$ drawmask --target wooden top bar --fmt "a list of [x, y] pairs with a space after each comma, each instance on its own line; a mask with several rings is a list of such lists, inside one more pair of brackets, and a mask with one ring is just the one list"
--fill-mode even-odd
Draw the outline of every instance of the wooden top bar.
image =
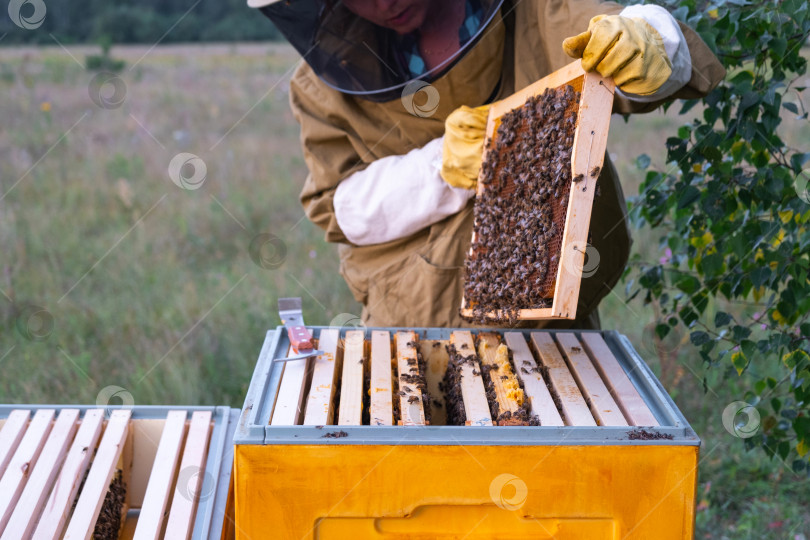
[[92, 534], [106, 493], [112, 479], [128, 433], [131, 410], [121, 409], [112, 412], [100, 444], [83, 487], [63, 540], [87, 540]]
[[185, 435], [187, 410], [174, 410], [169, 412], [165, 422], [144, 498], [133, 540], [156, 540], [160, 534], [176, 474], [176, 470], [182, 449], [182, 443]]
[[208, 444], [211, 427], [211, 411], [196, 411], [192, 415], [180, 465], [177, 481], [174, 491], [165, 531], [163, 538], [177, 540], [188, 540], [191, 536], [195, 514], [205, 476], [205, 462], [208, 452]]
[[541, 360], [548, 371], [548, 375], [560, 401], [566, 425], [581, 426], [593, 426], [597, 425], [575, 381], [549, 332], [534, 332], [530, 335]]
[[369, 392], [370, 396], [370, 425], [393, 425], [393, 411], [391, 349], [390, 333], [386, 331], [373, 331], [371, 341], [371, 376]]
[[637, 426], [659, 426], [658, 422], [613, 354], [600, 334], [594, 333], [582, 333], [580, 338], [594, 365], [601, 375], [605, 383], [630, 424]]
[[504, 332], [504, 339], [512, 352], [517, 376], [523, 384], [526, 395], [530, 402], [532, 414], [537, 415], [540, 420], [541, 426], [563, 426], [564, 423], [556, 406], [534, 358], [523, 335], [519, 332]]
[[415, 383], [406, 381], [408, 376], [420, 374], [417, 362], [417, 351], [416, 347], [417, 339], [416, 333], [412, 331], [402, 331], [396, 333], [397, 366], [401, 420], [402, 425], [425, 425], [425, 416], [421, 389]]
[[36, 412], [0, 481], [0, 533], [4, 530], [18, 499], [21, 494], [28, 476], [35, 465], [42, 449], [45, 444], [47, 436], [51, 429], [51, 424], [55, 414], [55, 409], [42, 409]]
[[49, 540], [60, 537], [72, 505], [90, 462], [95, 447], [101, 435], [104, 409], [91, 409], [86, 412], [73, 442], [69, 450], [57, 480], [49, 497], [32, 538], [34, 540]]
[[42, 451], [41, 457], [37, 461], [18, 501], [7, 526], [3, 533], [2, 540], [12, 540], [20, 538], [28, 538], [31, 533], [61, 466], [66, 453], [76, 431], [79, 409], [62, 409], [58, 416]]
[[[295, 425], [300, 424], [303, 416], [304, 399], [305, 387], [309, 373], [312, 359], [308, 359], [284, 362], [283, 371], [275, 406], [272, 414], [271, 425]], [[296, 352], [290, 346], [287, 357], [296, 356]]]
[[338, 425], [362, 425], [364, 376], [366, 367], [365, 354], [365, 332], [361, 330], [346, 331], [344, 342], [343, 362], [339, 411], [338, 420]]
[[334, 424], [335, 411], [333, 404], [337, 383], [336, 377], [341, 359], [340, 332], [338, 328], [321, 329], [318, 341], [318, 348], [325, 353], [313, 359], [312, 378], [309, 395], [306, 401], [306, 408], [303, 423], [305, 425], [323, 425]]
[[7, 418], [0, 433], [0, 478], [2, 478], [8, 464], [11, 459], [18, 444], [25, 432], [30, 414], [30, 410], [13, 410]]
[[[493, 384], [499, 409], [499, 416], [506, 411], [514, 414], [521, 409], [525, 396], [511, 367], [508, 360], [508, 349], [505, 345], [501, 346], [500, 338], [497, 334], [490, 332], [482, 332], [479, 336], [479, 356], [483, 364], [490, 367], [489, 376]], [[513, 421], [505, 421], [505, 425], [511, 425]], [[492, 419], [498, 421], [498, 425], [502, 425], [499, 419]]]
[[[464, 361], [461, 365], [461, 390], [467, 419], [466, 425], [489, 426], [493, 424], [480, 371], [480, 363], [475, 359], [472, 364]], [[471, 332], [467, 331], [456, 331], [451, 334], [451, 342], [455, 347], [457, 353], [464, 358], [476, 357], [475, 348]]]
[[567, 358], [572, 373], [579, 384], [581, 390], [589, 402], [591, 411], [601, 426], [628, 426], [627, 422], [619, 407], [613, 399], [601, 378], [583, 349], [582, 345], [573, 333], [560, 332], [556, 334], [556, 338], [563, 352]]

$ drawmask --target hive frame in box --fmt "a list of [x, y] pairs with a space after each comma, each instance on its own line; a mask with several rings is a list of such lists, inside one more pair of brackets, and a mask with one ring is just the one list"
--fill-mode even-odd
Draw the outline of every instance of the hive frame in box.
[[[146, 420], [153, 421], [166, 421], [168, 413], [172, 411], [186, 411], [189, 420], [195, 412], [210, 412], [212, 426], [209, 433], [203, 481], [199, 489], [200, 497], [195, 510], [190, 539], [195, 540], [219, 540], [233, 537], [229, 530], [234, 526], [227, 516], [233, 511], [227, 506], [233, 502], [230, 493], [232, 479], [233, 449], [232, 440], [237, 424], [239, 410], [227, 407], [199, 406], [178, 407], [158, 406], [134, 406], [130, 408], [118, 406], [17, 404], [13, 405], [0, 404], [0, 429], [11, 413], [16, 410], [30, 411], [32, 415], [38, 411], [55, 410], [57, 416], [64, 410], [72, 409], [79, 411], [79, 418], [83, 420], [87, 412], [91, 410], [104, 409], [105, 424], [114, 411], [131, 410], [129, 422]], [[135, 430], [128, 429], [127, 441]], [[159, 441], [150, 439], [149, 443], [157, 445]], [[63, 531], [67, 529], [69, 523], [65, 523]]]
[[[693, 537], [698, 458], [700, 440], [628, 340], [616, 332], [576, 331], [510, 331], [524, 338], [552, 334], [559, 344], [576, 337], [592, 344], [601, 338], [659, 424], [642, 434], [637, 426], [529, 426], [363, 425], [291, 426], [269, 425], [285, 366], [272, 360], [288, 353], [289, 341], [283, 326], [266, 334], [234, 438], [234, 489], [236, 524], [241, 538], [264, 539], [369, 538], [488, 538], [499, 537], [566, 540], [587, 538], [681, 540]], [[452, 333], [471, 329], [387, 328], [349, 329], [370, 338], [376, 332], [414, 331], [420, 343], [450, 340]], [[323, 327], [311, 327], [317, 337]], [[340, 329], [340, 337], [345, 339], [347, 329]]]
[[[359, 444], [462, 445], [533, 445], [554, 444], [564, 437], [566, 444], [583, 445], [642, 445], [646, 444], [699, 446], [701, 441], [645, 362], [633, 348], [626, 336], [614, 331], [554, 331], [558, 334], [581, 333], [599, 333], [659, 423], [655, 430], [662, 435], [673, 436], [671, 440], [633, 440], [628, 437], [638, 426], [559, 426], [366, 426], [340, 425], [332, 429], [344, 431], [347, 436], [338, 438], [324, 438], [325, 430], [330, 431], [329, 427], [300, 425], [288, 426], [270, 425], [270, 419], [276, 400], [284, 366], [272, 359], [286, 356], [290, 343], [283, 325], [267, 332], [251, 381], [234, 437], [234, 445], [259, 444], [301, 444], [355, 445]], [[366, 340], [377, 330], [394, 333], [398, 331], [415, 331], [420, 340], [448, 340], [453, 332], [466, 329], [438, 328], [370, 328], [365, 328]], [[317, 334], [328, 327], [314, 326], [309, 328]], [[524, 337], [537, 330], [523, 330]], [[341, 330], [341, 338], [345, 337], [346, 328]], [[476, 334], [487, 329], [471, 331]]]
[[[556, 88], [573, 82], [577, 87], [581, 79], [581, 93], [571, 159], [572, 179], [555, 285], [551, 307], [518, 310], [517, 320], [575, 319], [581, 279], [586, 251], [591, 212], [596, 185], [604, 160], [614, 93], [614, 80], [604, 78], [596, 72], [584, 72], [579, 59], [504, 99], [492, 104], [489, 111], [484, 148], [484, 160], [499, 126], [501, 116], [523, 105], [528, 98], [541, 94], [548, 88]], [[473, 317], [473, 308], [467, 305], [467, 299], [462, 297], [461, 314], [466, 317]], [[478, 189], [479, 196], [487, 186], [479, 180]], [[487, 312], [487, 318], [499, 319], [499, 313]], [[572, 180], [580, 175], [584, 180], [577, 182]], [[476, 242], [476, 233], [473, 232], [472, 242]]]

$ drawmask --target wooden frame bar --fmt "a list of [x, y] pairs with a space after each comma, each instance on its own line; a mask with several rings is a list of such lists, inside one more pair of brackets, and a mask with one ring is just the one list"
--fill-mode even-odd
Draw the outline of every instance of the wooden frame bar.
[[427, 372], [424, 374], [426, 378], [428, 391], [431, 397], [430, 404], [430, 411], [431, 423], [434, 425], [444, 425], [447, 420], [447, 411], [440, 385], [448, 365], [449, 357], [446, 346], [450, 343], [446, 340], [420, 340], [421, 350], [426, 362]]
[[58, 478], [48, 499], [31, 540], [51, 540], [60, 536], [83, 478], [101, 434], [104, 415], [103, 409], [91, 409], [86, 412], [59, 474]]
[[30, 472], [35, 465], [48, 436], [55, 413], [55, 409], [42, 409], [36, 412], [0, 481], [0, 534], [4, 531], [23, 489]]
[[341, 389], [338, 421], [339, 425], [362, 425], [364, 376], [366, 367], [365, 352], [365, 332], [361, 330], [346, 331], [344, 342], [343, 363], [341, 381]]
[[62, 409], [59, 414], [30, 476], [15, 507], [10, 519], [2, 536], [2, 540], [12, 540], [29, 537], [36, 523], [46, 499], [61, 466], [66, 453], [76, 431], [79, 409]]
[[177, 483], [174, 490], [165, 531], [163, 538], [175, 540], [188, 540], [191, 536], [195, 514], [205, 476], [205, 461], [207, 456], [212, 415], [210, 411], [195, 411], [192, 415], [180, 465]]
[[173, 484], [185, 434], [187, 410], [175, 410], [168, 413], [149, 479], [133, 540], [156, 540], [160, 534]]
[[401, 424], [406, 426], [426, 424], [422, 395], [422, 391], [416, 384], [405, 382], [402, 378], [419, 373], [416, 344], [418, 339], [416, 333], [412, 331], [401, 331], [396, 333], [395, 337], [397, 357], [397, 371], [399, 383], [399, 392]]
[[628, 426], [627, 421], [602, 380], [587, 354], [583, 351], [581, 343], [573, 333], [556, 333], [556, 338], [564, 354], [567, 358], [570, 369], [582, 392], [588, 401], [592, 413], [600, 425], [609, 426]]
[[116, 469], [129, 428], [131, 410], [119, 409], [112, 412], [100, 444], [65, 533], [63, 540], [88, 540], [92, 534], [107, 491]]
[[526, 396], [530, 403], [532, 413], [537, 415], [542, 426], [561, 426], [565, 425], [532, 354], [521, 332], [504, 332], [504, 338], [505, 342], [512, 352], [517, 376], [523, 384]]
[[[583, 180], [571, 184], [560, 256], [553, 299], [551, 308], [523, 309], [519, 310], [518, 320], [561, 319], [575, 319], [593, 201], [597, 181], [603, 165], [614, 94], [614, 80], [604, 78], [596, 72], [587, 73], [581, 68], [581, 61], [577, 60], [504, 99], [492, 104], [489, 111], [484, 148], [484, 160], [495, 136], [500, 117], [525, 103], [529, 98], [540, 94], [548, 88], [556, 88], [566, 84], [581, 85], [581, 94], [571, 158], [572, 179], [581, 176]], [[461, 306], [462, 316], [471, 317], [473, 310], [464, 297]], [[484, 182], [478, 181], [478, 194], [486, 188]], [[487, 316], [496, 319], [500, 314], [491, 311]], [[477, 239], [473, 232], [473, 242]]]
[[582, 333], [580, 339], [584, 347], [618, 405], [631, 425], [640, 426], [658, 426], [659, 424], [654, 415], [644, 401], [627, 375], [624, 371], [600, 334], [592, 333]]
[[[465, 425], [489, 426], [493, 424], [481, 374], [479, 361], [475, 360], [471, 366], [468, 362], [461, 363], [461, 390], [467, 419]], [[475, 357], [476, 353], [472, 335], [469, 331], [456, 331], [451, 334], [451, 342], [454, 346], [457, 353], [464, 358]]]
[[550, 381], [562, 407], [563, 419], [567, 425], [580, 426], [593, 426], [597, 425], [588, 406], [552, 337], [548, 332], [532, 332], [531, 338], [540, 359], [546, 367]]
[[[311, 370], [311, 357], [309, 359], [284, 362], [281, 381], [271, 419], [271, 425], [300, 425], [303, 414], [306, 384]], [[287, 357], [298, 355], [290, 346]]]
[[371, 339], [371, 375], [369, 392], [370, 396], [370, 425], [393, 425], [393, 396], [392, 363], [390, 333], [386, 331], [373, 331]]
[[13, 410], [7, 418], [0, 433], [0, 478], [2, 478], [8, 464], [25, 432], [30, 414], [30, 410]]
[[325, 353], [313, 359], [311, 384], [309, 394], [306, 400], [303, 425], [325, 425], [334, 424], [335, 409], [333, 403], [337, 385], [336, 379], [341, 361], [340, 329], [335, 328], [321, 330], [318, 341], [318, 348]]
[[[508, 411], [514, 415], [523, 405], [517, 400], [525, 394], [519, 386], [518, 380], [508, 361], [508, 357], [502, 358], [503, 354], [508, 350], [504, 344], [501, 350], [500, 336], [491, 332], [481, 332], [479, 336], [479, 356], [483, 364], [489, 366], [490, 370], [489, 375], [495, 391], [500, 414]], [[504, 425], [513, 425], [514, 421], [505, 421]], [[502, 425], [500, 419], [493, 419], [498, 425]], [[510, 385], [517, 387], [517, 392], [513, 387], [510, 392]]]

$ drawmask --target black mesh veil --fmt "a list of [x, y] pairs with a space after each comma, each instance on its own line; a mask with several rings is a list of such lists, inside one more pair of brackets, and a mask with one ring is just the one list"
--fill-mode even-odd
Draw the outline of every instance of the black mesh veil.
[[388, 101], [402, 96], [408, 83], [415, 79], [431, 82], [444, 74], [475, 44], [498, 11], [504, 0], [474, 0], [479, 15], [477, 27], [467, 32], [459, 50], [439, 65], [416, 78], [411, 74], [403, 49], [404, 38], [391, 30], [383, 28], [352, 13], [338, 0], [279, 0], [259, 8], [275, 25], [325, 83], [342, 92], [356, 95], [374, 101]]

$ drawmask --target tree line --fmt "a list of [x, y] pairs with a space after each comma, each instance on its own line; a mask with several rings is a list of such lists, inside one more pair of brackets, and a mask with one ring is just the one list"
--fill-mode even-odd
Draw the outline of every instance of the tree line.
[[[191, 0], [121, 0], [114, 2], [103, 0], [9, 0], [8, 13], [0, 13], [0, 45], [54, 43], [51, 34], [63, 43], [156, 43], [215, 41], [262, 41], [283, 39], [271, 22], [255, 10], [248, 7], [245, 0], [221, 0], [213, 1]], [[32, 22], [29, 29], [23, 28], [13, 18], [16, 13]], [[44, 20], [37, 25], [42, 9], [44, 4]]]

